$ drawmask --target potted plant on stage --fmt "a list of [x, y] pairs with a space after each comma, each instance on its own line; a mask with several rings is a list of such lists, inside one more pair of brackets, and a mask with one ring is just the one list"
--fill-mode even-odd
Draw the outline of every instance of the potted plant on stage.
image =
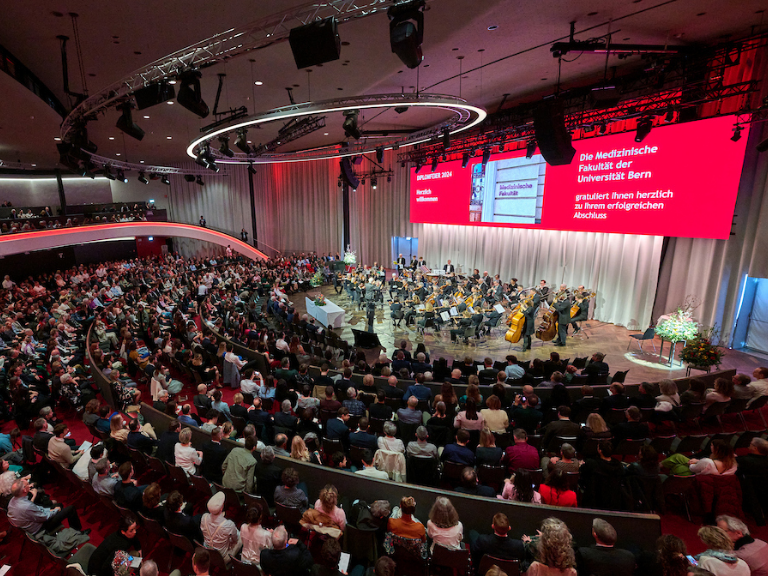
[[714, 327], [697, 333], [695, 337], [687, 341], [679, 356], [682, 361], [687, 363], [687, 376], [692, 369], [702, 370], [708, 373], [713, 366], [720, 366], [724, 353], [723, 348], [712, 342], [719, 342], [719, 331]]
[[313, 287], [318, 287], [323, 285], [324, 281], [324, 275], [322, 270], [318, 268], [318, 270], [313, 276], [310, 280], [310, 285]]
[[671, 366], [674, 355], [675, 346], [679, 342], [686, 343], [696, 337], [699, 332], [699, 327], [697, 322], [692, 319], [693, 310], [697, 307], [694, 297], [689, 296], [682, 305], [677, 308], [674, 312], [668, 315], [660, 317], [655, 328], [655, 333], [662, 341], [659, 357], [663, 356], [664, 341], [671, 343], [671, 348], [669, 356], [669, 362]]
[[325, 296], [322, 294], [320, 294], [315, 298], [314, 303], [317, 306], [325, 306], [326, 304]]

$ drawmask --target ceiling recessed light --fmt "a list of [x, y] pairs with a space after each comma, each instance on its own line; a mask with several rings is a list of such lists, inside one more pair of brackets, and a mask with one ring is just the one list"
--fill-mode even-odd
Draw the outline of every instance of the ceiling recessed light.
[[493, 31], [499, 28], [498, 27], [497, 25], [491, 25], [490, 27], [489, 25], [487, 29], [490, 31]]
[[247, 141], [248, 144], [252, 144], [252, 141]]
[[168, 105], [172, 105], [175, 103], [172, 101], [168, 101], [167, 103]]
[[115, 140], [115, 138], [113, 137], [109, 137], [109, 140]]
[[122, 154], [120, 153], [116, 153], [116, 156], [120, 156]]
[[142, 163], [146, 162], [144, 160], [140, 160], [140, 163], [144, 164]]
[[460, 49], [458, 48], [453, 48], [452, 51], [457, 51]]
[[143, 117], [144, 119], [148, 119], [151, 117], [148, 115], [144, 115]]
[[255, 81], [254, 83], [255, 85], [259, 85], [259, 86], [263, 84], [263, 82], [261, 81]]
[[37, 165], [33, 163], [34, 164], [31, 164], [32, 167], [36, 167]]
[[60, 141], [62, 139], [59, 137], [54, 137], [55, 142], [56, 141]]
[[706, 12], [701, 12], [696, 14], [698, 15], [696, 16], [700, 16], [698, 17], [706, 15]]
[[343, 46], [348, 46], [351, 44], [347, 41], [342, 41], [341, 44]]
[[175, 80], [170, 80], [168, 83], [172, 85], [174, 85], [178, 82]]
[[326, 132], [326, 133], [323, 134], [326, 136], [328, 136], [330, 134]]
[[546, 76], [545, 78], [541, 78], [541, 81], [546, 81], [547, 80]]
[[339, 91], [341, 91], [344, 89], [340, 87], [336, 89]]
[[425, 64], [423, 67], [425, 68], [430, 66], [430, 64]]
[[625, 37], [627, 38], [623, 38], [623, 41], [627, 41], [630, 40], [630, 37]]
[[166, 138], [169, 140], [173, 139], [172, 138], [172, 136], [167, 136]]

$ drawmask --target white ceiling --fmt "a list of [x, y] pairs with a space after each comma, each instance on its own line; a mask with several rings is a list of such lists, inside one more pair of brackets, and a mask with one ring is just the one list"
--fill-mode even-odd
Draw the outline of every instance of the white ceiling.
[[[614, 31], [613, 42], [676, 44], [710, 43], [729, 35], [743, 35], [762, 23], [767, 0], [540, 0], [525, 2], [514, 0], [431, 0], [425, 13], [424, 62], [419, 71], [407, 69], [390, 50], [387, 17], [382, 13], [340, 25], [339, 31], [343, 45], [340, 60], [307, 70], [297, 70], [287, 41], [203, 71], [203, 96], [212, 109], [217, 85], [216, 73], [227, 73], [220, 108], [246, 106], [250, 114], [289, 104], [285, 87], [292, 87], [296, 101], [314, 100], [353, 95], [413, 91], [417, 83], [422, 91], [458, 95], [460, 90], [458, 74], [462, 60], [461, 96], [471, 103], [495, 110], [506, 93], [509, 103], [529, 100], [553, 91], [559, 66], [548, 50], [552, 42], [568, 35], [570, 21], [576, 21], [577, 39], [584, 40]], [[69, 12], [77, 12], [87, 84], [91, 93], [172, 52], [222, 31], [307, 2], [294, 0], [231, 0], [227, 3], [169, 0], [162, 2], [143, 0], [117, 3], [92, 0], [42, 1], [5, 3], [4, 25], [0, 31], [0, 43], [22, 61], [64, 102], [58, 34], [74, 37]], [[134, 114], [134, 119], [147, 133], [141, 143], [123, 135], [114, 126], [119, 114], [113, 110], [88, 125], [89, 136], [99, 147], [98, 154], [120, 160], [158, 164], [184, 161], [187, 144], [212, 117], [202, 120], [177, 105], [162, 104]], [[54, 138], [59, 129], [48, 108], [28, 92], [27, 101], [14, 90], [14, 98], [0, 100], [0, 159], [52, 165], [56, 157]], [[565, 86], [600, 78], [605, 65], [604, 56], [569, 54], [561, 68]], [[431, 124], [440, 114], [411, 110], [401, 116], [389, 111], [370, 121], [369, 128], [418, 127]], [[342, 140], [341, 117], [328, 118], [328, 128], [300, 141], [308, 147]], [[70, 85], [75, 92], [82, 89], [73, 40], [69, 44]], [[277, 126], [249, 134], [254, 144], [271, 140]], [[609, 66], [637, 66], [638, 57], [621, 60], [611, 57]], [[470, 72], [465, 72], [498, 59], [504, 60]], [[6, 96], [8, 83], [4, 78], [0, 86]]]

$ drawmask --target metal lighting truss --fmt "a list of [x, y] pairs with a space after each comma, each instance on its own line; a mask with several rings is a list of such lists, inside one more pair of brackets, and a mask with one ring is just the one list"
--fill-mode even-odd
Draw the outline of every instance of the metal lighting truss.
[[271, 141], [263, 145], [256, 146], [254, 149], [254, 154], [259, 155], [301, 138], [326, 126], [326, 119], [323, 115], [322, 117], [307, 117], [298, 121], [290, 126], [286, 126], [278, 132], [278, 136]]
[[393, 6], [406, 3], [410, 0], [329, 0], [324, 2], [310, 2], [251, 23], [224, 31], [159, 59], [138, 70], [89, 97], [76, 107], [64, 120], [61, 130], [62, 141], [70, 142], [71, 134], [91, 120], [96, 119], [97, 114], [114, 105], [138, 89], [173, 78], [185, 70], [205, 68], [250, 52], [287, 40], [291, 29], [333, 16], [341, 23], [354, 19], [367, 17], [386, 10]]
[[113, 159], [91, 154], [89, 159], [94, 165], [95, 169], [101, 170], [105, 165], [112, 169], [121, 169], [125, 171], [145, 172], [147, 174], [154, 173], [160, 175], [197, 175], [209, 177], [214, 177], [229, 176], [225, 169], [221, 170], [217, 173], [207, 169], [198, 167], [192, 168], [183, 168], [132, 163], [119, 161]]

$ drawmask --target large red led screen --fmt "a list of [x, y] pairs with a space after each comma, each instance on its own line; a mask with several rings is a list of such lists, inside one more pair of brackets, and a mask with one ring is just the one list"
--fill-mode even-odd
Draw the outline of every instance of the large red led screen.
[[480, 157], [472, 158], [465, 169], [460, 160], [441, 163], [434, 173], [425, 165], [417, 175], [412, 168], [410, 176], [410, 222], [511, 227], [725, 239], [729, 236], [747, 139], [746, 134], [736, 142], [732, 141], [734, 117], [723, 117], [653, 128], [641, 143], [635, 142], [635, 131], [575, 141], [576, 156], [568, 166], [548, 166], [538, 151], [528, 160], [524, 150], [492, 155], [484, 167]]

